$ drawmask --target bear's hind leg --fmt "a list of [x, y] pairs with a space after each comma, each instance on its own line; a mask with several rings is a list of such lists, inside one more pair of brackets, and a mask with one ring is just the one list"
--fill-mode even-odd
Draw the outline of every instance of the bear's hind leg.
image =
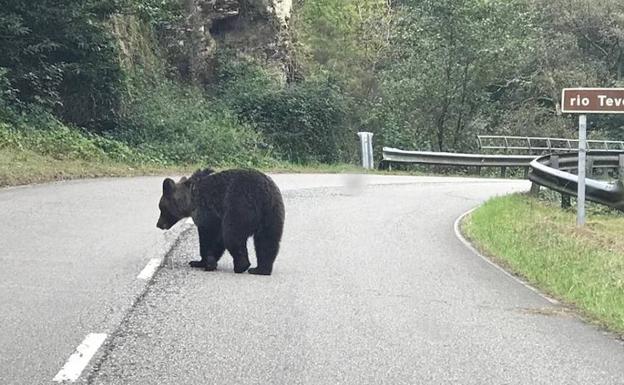
[[246, 200], [235, 200], [236, 204], [232, 204], [227, 209], [222, 221], [223, 237], [225, 246], [233, 258], [234, 268], [234, 273], [242, 273], [248, 270], [250, 266], [247, 247], [247, 240], [253, 233], [255, 218], [253, 214], [253, 205], [247, 204]]
[[260, 231], [258, 234], [254, 235], [254, 243], [257, 259], [257, 267], [249, 269], [249, 274], [264, 275], [271, 275], [274, 262], [279, 251], [279, 244], [280, 238], [273, 234]]
[[250, 266], [247, 247], [246, 243], [246, 239], [239, 239], [235, 238], [233, 239], [225, 239], [225, 246], [233, 258], [234, 268], [234, 273], [242, 273], [246, 271]]

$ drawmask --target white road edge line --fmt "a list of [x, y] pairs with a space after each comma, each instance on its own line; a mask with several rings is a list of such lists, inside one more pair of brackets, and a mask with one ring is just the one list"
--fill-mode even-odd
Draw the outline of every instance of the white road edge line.
[[532, 286], [528, 283], [514, 275], [510, 273], [506, 270], [485, 256], [481, 253], [466, 239], [465, 239], [460, 230], [460, 225], [463, 219], [469, 215], [479, 207], [476, 207], [459, 216], [456, 220], [454, 224], [454, 229], [456, 237], [469, 249], [475, 254], [492, 266], [502, 272], [509, 277], [527, 288], [543, 298], [549, 302], [554, 305], [560, 305], [560, 302], [555, 299], [551, 298]]
[[82, 372], [91, 359], [95, 354], [99, 348], [107, 338], [107, 334], [99, 333], [92, 333], [87, 335], [81, 344], [77, 347], [75, 352], [71, 355], [64, 366], [53, 379], [54, 382], [75, 382], [80, 376]]
[[156, 271], [161, 265], [163, 260], [161, 259], [163, 258], [152, 258], [145, 267], [139, 274], [136, 279], [145, 280], [150, 280]]

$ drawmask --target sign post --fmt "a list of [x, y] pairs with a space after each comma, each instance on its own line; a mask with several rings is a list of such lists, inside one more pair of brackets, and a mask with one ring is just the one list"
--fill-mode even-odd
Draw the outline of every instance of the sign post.
[[577, 226], [582, 228], [585, 224], [585, 200], [586, 190], [585, 186], [586, 172], [586, 154], [587, 148], [586, 135], [587, 121], [585, 113], [584, 114], [579, 115], [579, 138], [578, 161], [578, 173], [577, 206]]
[[578, 179], [577, 202], [577, 226], [581, 227], [585, 225], [586, 170], [587, 136], [586, 132], [587, 128], [587, 119], [586, 114], [593, 113], [600, 114], [605, 113], [609, 114], [618, 113], [624, 113], [624, 89], [620, 88], [570, 88], [562, 90], [562, 112], [579, 114], [579, 137], [578, 160]]

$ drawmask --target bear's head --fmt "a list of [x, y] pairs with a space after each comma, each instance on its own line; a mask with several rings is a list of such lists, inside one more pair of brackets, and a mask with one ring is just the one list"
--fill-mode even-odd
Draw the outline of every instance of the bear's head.
[[159, 203], [160, 215], [156, 226], [161, 229], [169, 229], [175, 225], [180, 219], [190, 216], [192, 211], [191, 187], [185, 176], [177, 183], [169, 178], [165, 179], [163, 183], [163, 192]]

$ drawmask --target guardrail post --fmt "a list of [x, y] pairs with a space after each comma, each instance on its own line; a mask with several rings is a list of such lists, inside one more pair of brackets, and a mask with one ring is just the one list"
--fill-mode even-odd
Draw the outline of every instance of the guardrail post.
[[530, 194], [535, 197], [538, 197], [539, 195], [540, 189], [540, 185], [534, 182], [531, 185]]
[[506, 166], [502, 166], [501, 169], [501, 178], [505, 178], [506, 176], [506, 171], [507, 167]]
[[[565, 209], [571, 207], [571, 197], [567, 194], [561, 194], [561, 207]], [[552, 155], [550, 159], [550, 167], [551, 167], [558, 170], [559, 168], [559, 156], [557, 155]]]
[[594, 159], [590, 157], [587, 158], [587, 163], [586, 168], [587, 172], [586, 176], [590, 178], [593, 177], [594, 165]]
[[624, 182], [624, 154], [620, 154], [619, 157], [618, 175], [618, 179], [623, 182]]
[[566, 194], [562, 194], [561, 197], [561, 207], [564, 209], [570, 208], [571, 206], [571, 196]]
[[373, 133], [367, 132], [358, 132], [358, 136], [360, 137], [362, 154], [362, 166], [366, 169], [373, 169], [373, 156], [372, 141]]

